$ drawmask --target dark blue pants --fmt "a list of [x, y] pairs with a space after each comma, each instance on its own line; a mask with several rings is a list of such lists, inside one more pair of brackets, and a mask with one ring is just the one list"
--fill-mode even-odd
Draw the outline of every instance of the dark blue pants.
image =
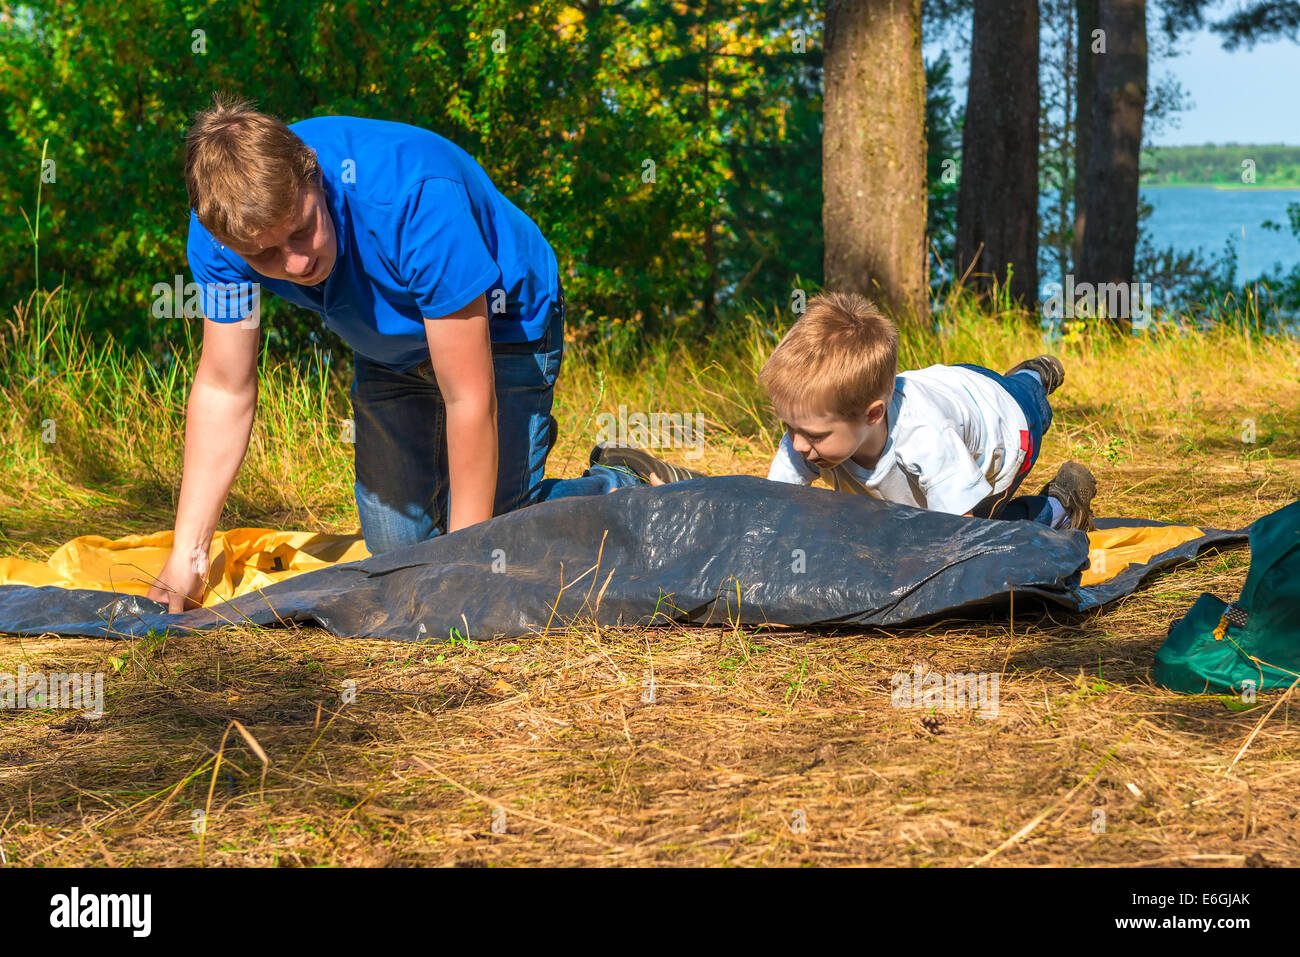
[[[355, 426], [355, 495], [362, 533], [372, 555], [427, 540], [445, 531], [450, 503], [445, 427], [445, 407], [430, 360], [407, 372], [399, 372], [357, 354], [351, 392]], [[605, 493], [641, 480], [625, 470], [594, 466], [577, 479], [544, 479], [546, 461], [555, 440], [555, 421], [551, 415], [553, 393], [563, 357], [564, 301], [562, 288], [544, 335], [534, 342], [492, 344], [498, 415], [498, 466], [494, 516], [552, 498]]]
[[1010, 394], [1024, 412], [1029, 428], [1027, 434], [1022, 432], [1022, 449], [1028, 444], [1028, 453], [1024, 463], [1009, 488], [986, 498], [974, 507], [972, 514], [977, 517], [1011, 520], [1030, 520], [1051, 526], [1052, 512], [1047, 495], [1035, 495], [1013, 496], [1039, 456], [1042, 439], [1052, 420], [1052, 410], [1044, 387], [1033, 375], [1019, 374], [1009, 377], [978, 365], [962, 363], [962, 367], [978, 372], [991, 378]]

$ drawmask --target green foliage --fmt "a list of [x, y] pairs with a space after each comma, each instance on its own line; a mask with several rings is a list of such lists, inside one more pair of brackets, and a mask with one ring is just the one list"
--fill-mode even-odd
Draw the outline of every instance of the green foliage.
[[954, 98], [950, 59], [945, 51], [934, 61], [925, 65], [926, 85], [926, 122], [928, 195], [927, 222], [932, 285], [945, 276], [943, 270], [951, 267], [955, 259], [956, 217], [961, 147], [961, 127], [964, 111], [958, 108]]
[[[221, 88], [254, 98], [259, 108], [291, 122], [314, 115], [351, 114], [412, 123], [439, 132], [475, 155], [502, 192], [538, 222], [561, 262], [573, 322], [605, 332], [617, 325], [659, 332], [736, 297], [786, 300], [797, 275], [820, 279], [820, 12], [796, 0], [715, 0], [703, 7], [636, 0], [585, 2], [498, 0], [344, 0], [324, 3], [161, 0], [37, 0], [0, 27], [0, 94], [8, 105], [0, 129], [0, 256], [13, 266], [0, 277], [0, 298], [20, 302], [36, 284], [32, 245], [21, 210], [32, 218], [42, 143], [48, 137], [54, 177], [42, 186], [41, 286], [65, 282], [77, 299], [88, 298], [87, 324], [166, 364], [186, 321], [152, 316], [153, 284], [190, 280], [185, 254], [188, 208], [184, 185], [184, 135], [191, 118]], [[273, 298], [263, 305], [269, 347], [282, 355], [338, 345], [313, 316]]]
[[1231, 50], [1243, 45], [1252, 48], [1255, 42], [1284, 36], [1295, 42], [1300, 36], [1300, 7], [1292, 0], [1255, 0], [1255, 2], [1241, 6], [1222, 21], [1214, 24], [1213, 29], [1224, 37], [1224, 48]]

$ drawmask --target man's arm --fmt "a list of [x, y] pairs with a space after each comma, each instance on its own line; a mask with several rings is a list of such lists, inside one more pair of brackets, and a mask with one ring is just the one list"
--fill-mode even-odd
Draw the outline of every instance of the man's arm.
[[187, 404], [183, 470], [171, 552], [148, 598], [169, 604], [170, 611], [179, 612], [200, 599], [207, 575], [209, 547], [226, 499], [248, 447], [258, 396], [257, 365], [260, 330], [241, 323], [219, 323], [205, 318], [202, 351]]
[[465, 307], [438, 319], [426, 318], [425, 325], [433, 370], [446, 407], [448, 463], [450, 483], [448, 533], [492, 518], [497, 480], [498, 455], [497, 409], [486, 297], [483, 293]]

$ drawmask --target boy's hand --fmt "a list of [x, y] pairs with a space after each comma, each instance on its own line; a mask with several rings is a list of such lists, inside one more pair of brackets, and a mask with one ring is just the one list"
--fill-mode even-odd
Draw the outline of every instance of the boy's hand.
[[[665, 482], [655, 474], [651, 473], [648, 482], [653, 486], [660, 486], [668, 483]], [[614, 492], [620, 490], [617, 488], [610, 488], [606, 494], [611, 494]]]

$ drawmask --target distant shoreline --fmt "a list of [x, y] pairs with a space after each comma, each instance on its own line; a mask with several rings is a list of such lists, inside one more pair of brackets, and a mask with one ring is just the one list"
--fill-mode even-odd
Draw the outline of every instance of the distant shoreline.
[[[1206, 144], [1200, 146], [1156, 147], [1143, 151], [1139, 175], [1140, 186], [1148, 188], [1211, 188], [1224, 191], [1300, 191], [1300, 146], [1276, 144]], [[1242, 181], [1243, 175], [1253, 182]]]
[[1140, 181], [1139, 187], [1150, 189], [1210, 188], [1222, 191], [1286, 192], [1291, 191], [1300, 191], [1300, 184], [1284, 186], [1271, 186], [1256, 184], [1191, 183], [1152, 183]]

